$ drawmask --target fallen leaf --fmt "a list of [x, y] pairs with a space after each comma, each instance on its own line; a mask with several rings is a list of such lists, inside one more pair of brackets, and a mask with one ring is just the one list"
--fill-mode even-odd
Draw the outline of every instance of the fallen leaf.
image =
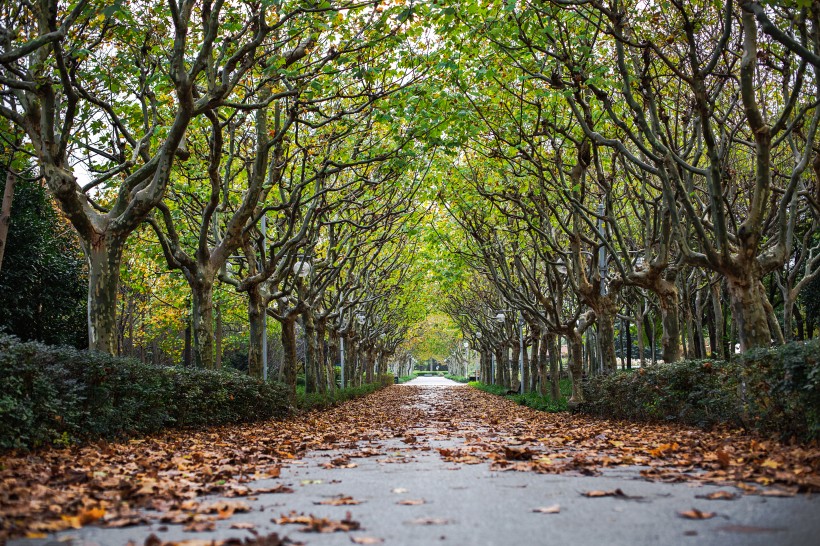
[[409, 491], [405, 488], [395, 488], [391, 490], [392, 493], [399, 494], [403, 494], [408, 492]]
[[696, 495], [696, 498], [712, 500], [733, 500], [739, 497], [738, 495], [732, 492], [723, 490], [719, 490], [713, 492], [706, 495]]
[[331, 533], [334, 532], [346, 532], [360, 529], [361, 527], [359, 522], [352, 520], [350, 512], [347, 513], [345, 519], [341, 520], [333, 520], [312, 515], [297, 514], [294, 512], [288, 515], [283, 515], [278, 519], [272, 521], [280, 525], [293, 524], [302, 524], [303, 526], [299, 531], [306, 532]]
[[539, 513], [550, 514], [555, 514], [560, 513], [560, 505], [555, 504], [545, 507], [540, 507], [533, 509], [533, 512]]
[[402, 505], [421, 505], [425, 504], [425, 500], [423, 499], [406, 499], [399, 501], [395, 504]]
[[606, 491], [602, 490], [594, 490], [581, 493], [582, 495], [591, 498], [608, 497], [610, 496], [630, 500], [639, 500], [644, 498], [641, 496], [634, 496], [625, 494], [620, 488], [616, 488], [618, 489]]
[[723, 450], [719, 449], [715, 453], [715, 454], [719, 463], [722, 468], [727, 468], [730, 464], [730, 457], [728, 453]]
[[235, 522], [230, 525], [230, 528], [233, 529], [248, 530], [255, 529], [255, 524], [248, 522]]
[[430, 518], [418, 518], [404, 523], [415, 525], [440, 525], [449, 524], [451, 520], [441, 518], [428, 517]]
[[322, 501], [314, 502], [314, 504], [321, 505], [337, 506], [346, 505], [357, 505], [361, 503], [361, 501], [356, 500], [349, 496], [338, 496], [330, 499], [326, 499]]
[[688, 519], [698, 520], [711, 519], [717, 514], [713, 512], [705, 512], [694, 508], [693, 509], [677, 513], [681, 516]]

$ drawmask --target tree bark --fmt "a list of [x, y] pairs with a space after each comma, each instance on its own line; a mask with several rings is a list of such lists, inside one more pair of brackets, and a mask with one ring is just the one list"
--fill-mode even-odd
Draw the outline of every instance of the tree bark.
[[607, 309], [599, 315], [597, 319], [598, 329], [598, 339], [601, 353], [602, 367], [602, 373], [607, 374], [614, 373], [617, 369], [615, 348], [614, 341], [615, 337], [614, 332], [614, 323], [615, 313], [610, 310], [607, 304]]
[[711, 288], [712, 309], [714, 317], [716, 344], [718, 351], [717, 357], [723, 360], [727, 360], [729, 356], [727, 349], [727, 341], [723, 311], [721, 300], [721, 283], [712, 283]]
[[319, 368], [317, 364], [317, 353], [315, 329], [312, 315], [308, 309], [303, 316], [303, 321], [305, 341], [305, 360], [306, 392], [317, 392], [320, 381], [319, 374]]
[[216, 313], [215, 348], [215, 369], [221, 369], [222, 365], [222, 353], [223, 331], [223, 327], [221, 309], [221, 307], [218, 303], [215, 308]]
[[771, 342], [771, 334], [764, 300], [766, 296], [761, 289], [760, 276], [749, 273], [745, 275], [727, 275], [726, 277], [732, 312], [733, 322], [736, 326], [741, 352], [760, 347], [768, 347]]
[[546, 346], [548, 346], [548, 352], [550, 376], [550, 393], [552, 401], [557, 403], [561, 400], [560, 385], [560, 361], [559, 357], [560, 345], [560, 339], [553, 333], [548, 333], [546, 339]]
[[213, 283], [207, 280], [200, 280], [192, 286], [193, 307], [192, 311], [194, 334], [194, 357], [195, 365], [207, 369], [215, 369], [214, 353]]
[[11, 212], [15, 183], [16, 185], [16, 177], [10, 169], [7, 173], [2, 202], [2, 206], [0, 206], [0, 271], [2, 271], [2, 266], [4, 254], [6, 247], [7, 239], [11, 218]]
[[571, 407], [583, 403], [584, 399], [582, 387], [583, 369], [583, 343], [582, 336], [577, 332], [574, 331], [568, 335], [570, 346], [570, 363], [569, 368], [572, 385], [572, 393], [568, 403]]
[[263, 339], [266, 334], [265, 327], [265, 305], [260, 286], [255, 284], [248, 291], [249, 344], [248, 353], [249, 376], [262, 379], [264, 375], [263, 364]]
[[88, 318], [89, 349], [116, 355], [117, 345], [117, 326], [116, 322], [117, 302], [121, 262], [124, 243], [124, 238], [113, 237], [108, 239], [103, 235], [91, 243], [83, 243], [89, 267]]
[[281, 337], [284, 351], [284, 355], [282, 365], [283, 372], [282, 376], [283, 382], [287, 387], [291, 401], [295, 401], [296, 396], [297, 364], [297, 344], [295, 328], [296, 315], [281, 321], [282, 330]]

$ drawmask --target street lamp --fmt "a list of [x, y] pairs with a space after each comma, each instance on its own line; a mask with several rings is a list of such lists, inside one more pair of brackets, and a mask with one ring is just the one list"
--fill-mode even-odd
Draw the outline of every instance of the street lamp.
[[362, 313], [358, 313], [356, 316], [356, 318], [357, 322], [361, 325], [365, 325], [364, 324], [366, 320], [366, 316]]
[[310, 275], [312, 268], [308, 256], [301, 256], [296, 262], [293, 267], [293, 272], [296, 276], [300, 278], [304, 278]]
[[506, 319], [506, 316], [504, 312], [498, 312], [495, 317], [494, 317], [496, 321], [500, 323], [504, 323]]
[[569, 272], [568, 271], [567, 267], [563, 260], [559, 259], [555, 266], [556, 270], [557, 273], [561, 275], [565, 275]]

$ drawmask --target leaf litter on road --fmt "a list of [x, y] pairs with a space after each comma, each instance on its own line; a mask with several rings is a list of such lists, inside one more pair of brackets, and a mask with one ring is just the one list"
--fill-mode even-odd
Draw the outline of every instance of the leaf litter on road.
[[[254, 481], [279, 479], [282, 468], [297, 463], [308, 450], [336, 450], [328, 464], [333, 468], [352, 468], [354, 458], [381, 456], [380, 463], [403, 463], [431, 448], [428, 441], [435, 438], [460, 442], [457, 447], [438, 448], [440, 458], [455, 465], [488, 463], [492, 470], [595, 475], [609, 467], [643, 465], [643, 478], [666, 482], [691, 481], [739, 488], [743, 493], [776, 496], [820, 491], [820, 449], [815, 445], [789, 445], [726, 428], [708, 431], [672, 424], [619, 422], [577, 414], [539, 412], [503, 398], [469, 388], [443, 389], [433, 395], [418, 387], [391, 387], [329, 409], [302, 414], [286, 420], [210, 428], [202, 431], [174, 430], [121, 443], [101, 442], [66, 449], [51, 448], [30, 452], [8, 452], [0, 456], [0, 539], [32, 533], [52, 532], [92, 524], [122, 527], [156, 521], [191, 524], [180, 515], [181, 507], [204, 496], [245, 497], [270, 493], [290, 493], [293, 489], [282, 483], [254, 487]], [[400, 451], [383, 444], [387, 440], [403, 442]], [[304, 480], [301, 485], [319, 484], [323, 480]], [[394, 494], [407, 493], [407, 488], [394, 487]]]

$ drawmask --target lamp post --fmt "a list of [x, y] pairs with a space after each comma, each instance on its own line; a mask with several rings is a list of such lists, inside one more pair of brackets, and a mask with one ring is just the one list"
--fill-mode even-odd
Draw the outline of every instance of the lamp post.
[[[506, 319], [506, 315], [504, 311], [499, 311], [494, 318], [497, 322], [503, 324]], [[493, 384], [495, 384], [495, 355], [493, 351]], [[501, 363], [498, 364], [501, 365]]]
[[[519, 389], [519, 393], [523, 394], [524, 390], [524, 346], [523, 331], [525, 323], [521, 311], [517, 311], [518, 318], [519, 334], [519, 377], [520, 381]], [[500, 323], [504, 323], [506, 320], [506, 313], [511, 311], [499, 311], [495, 316], [495, 320]]]

